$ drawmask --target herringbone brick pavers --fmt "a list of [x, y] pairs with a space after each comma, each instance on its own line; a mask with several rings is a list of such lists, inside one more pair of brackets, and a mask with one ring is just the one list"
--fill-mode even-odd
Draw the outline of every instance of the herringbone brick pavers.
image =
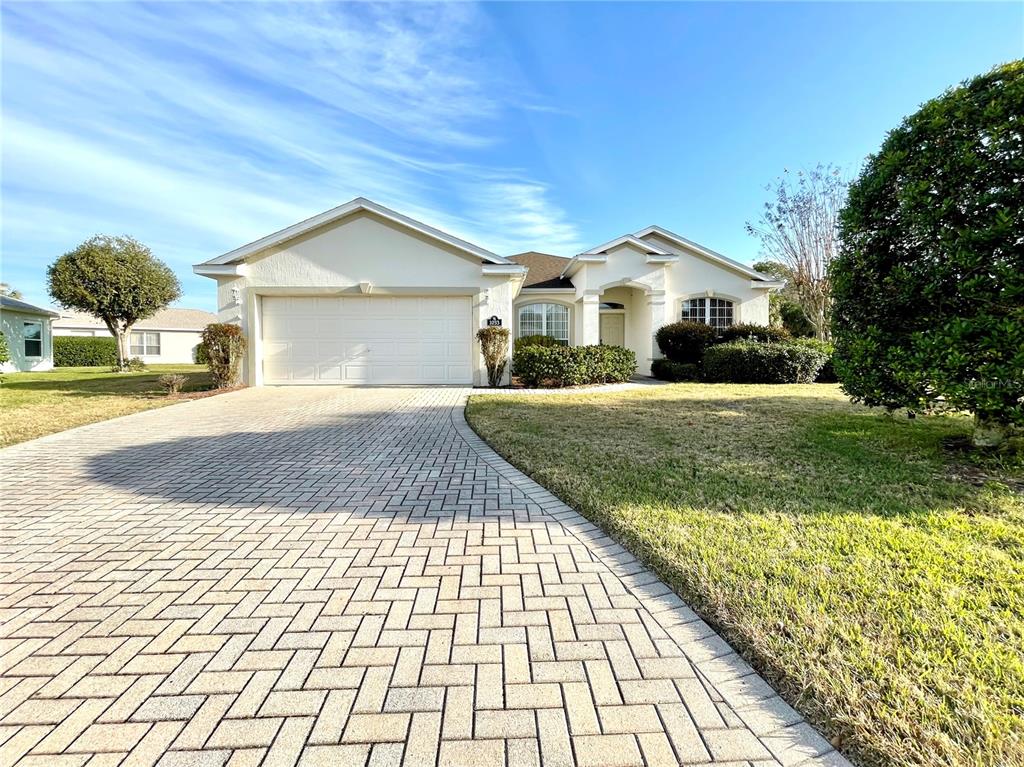
[[537, 765], [838, 765], [846, 762], [662, 583], [592, 525], [494, 454], [467, 426], [461, 413], [467, 390], [293, 388], [247, 390], [72, 430], [0, 451], [4, 485], [0, 526], [0, 765]]

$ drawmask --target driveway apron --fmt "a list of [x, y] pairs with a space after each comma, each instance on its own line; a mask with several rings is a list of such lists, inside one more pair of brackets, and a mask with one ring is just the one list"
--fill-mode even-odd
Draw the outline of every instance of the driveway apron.
[[0, 523], [0, 765], [74, 765], [490, 765], [846, 765], [846, 761], [663, 584], [619, 545], [486, 447], [463, 420], [466, 388], [254, 388], [87, 426], [0, 451], [3, 487]]

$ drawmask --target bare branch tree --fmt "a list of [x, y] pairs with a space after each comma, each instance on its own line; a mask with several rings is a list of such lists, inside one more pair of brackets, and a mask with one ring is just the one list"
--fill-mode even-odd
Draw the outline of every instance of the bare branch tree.
[[819, 165], [812, 170], [796, 172], [794, 181], [789, 172], [765, 189], [774, 195], [774, 201], [767, 202], [758, 223], [745, 225], [748, 233], [758, 238], [766, 257], [783, 265], [788, 270], [792, 293], [815, 329], [816, 336], [824, 341], [830, 339], [831, 286], [828, 273], [829, 266], [838, 251], [838, 216], [845, 203], [848, 184], [837, 167]]

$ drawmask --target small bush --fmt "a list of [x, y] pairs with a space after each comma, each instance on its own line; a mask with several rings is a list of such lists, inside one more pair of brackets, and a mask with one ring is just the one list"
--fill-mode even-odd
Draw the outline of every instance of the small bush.
[[662, 352], [671, 362], [699, 364], [703, 356], [705, 349], [715, 343], [716, 337], [715, 329], [704, 323], [685, 321], [679, 321], [660, 327], [656, 333], [656, 340]]
[[832, 343], [812, 338], [797, 338], [792, 341], [792, 343], [814, 349], [819, 351], [826, 355], [826, 360], [815, 380], [819, 383], [836, 383], [838, 380], [834, 371], [832, 361], [834, 350], [834, 346]]
[[683, 381], [697, 381], [699, 378], [699, 365], [692, 363], [676, 363], [666, 359], [657, 359], [652, 362], [652, 376], [660, 380], [676, 382]]
[[207, 366], [211, 374], [215, 388], [225, 388], [237, 385], [240, 377], [240, 367], [247, 345], [246, 340], [239, 326], [228, 323], [212, 323], [203, 330], [202, 343], [206, 348], [207, 356]]
[[111, 372], [143, 372], [147, 370], [147, 366], [141, 357], [136, 356], [125, 360], [123, 368], [115, 363], [111, 368]]
[[180, 374], [164, 374], [159, 377], [157, 381], [158, 385], [165, 390], [168, 396], [179, 393], [188, 380], [187, 376]]
[[195, 364], [204, 365], [209, 365], [209, 357], [206, 346], [203, 342], [197, 344], [193, 351], [193, 357]]
[[98, 336], [94, 337], [80, 336], [54, 336], [52, 340], [53, 344], [53, 359], [55, 367], [89, 367], [102, 366], [109, 367], [117, 365], [117, 347], [116, 340], [112, 337]]
[[823, 351], [806, 345], [789, 342], [777, 343], [762, 343], [751, 341], [734, 341], [712, 347], [705, 353], [702, 372], [705, 380], [713, 382], [746, 383], [813, 383], [827, 360], [827, 354]]
[[562, 345], [556, 339], [545, 335], [536, 334], [519, 337], [514, 340], [514, 352], [526, 346], [543, 346], [545, 347]]
[[779, 342], [789, 340], [791, 336], [790, 332], [783, 327], [773, 327], [754, 324], [737, 324], [720, 329], [718, 337], [718, 343], [726, 343], [736, 340], [751, 340], [763, 342]]
[[10, 355], [6, 337], [3, 333], [0, 333], [0, 365], [4, 364], [10, 361]]
[[514, 369], [524, 385], [532, 387], [541, 386], [555, 387], [627, 381], [636, 371], [636, 358], [632, 351], [623, 347], [599, 345], [573, 347], [557, 345], [553, 346], [525, 346], [516, 351], [514, 357]]
[[510, 332], [508, 328], [502, 327], [489, 327], [480, 328], [477, 332], [477, 338], [480, 343], [487, 370], [489, 386], [494, 387], [499, 386], [502, 382], [508, 359], [508, 343]]

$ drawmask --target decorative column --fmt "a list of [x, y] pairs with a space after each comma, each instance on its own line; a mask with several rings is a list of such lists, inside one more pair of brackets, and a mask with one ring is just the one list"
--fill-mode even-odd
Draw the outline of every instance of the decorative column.
[[646, 375], [650, 375], [650, 364], [653, 359], [657, 359], [662, 356], [655, 337], [657, 330], [672, 319], [668, 315], [668, 308], [664, 290], [650, 290], [646, 294], [650, 326], [650, 358], [646, 360], [638, 360], [639, 373]]
[[600, 292], [586, 293], [582, 299], [582, 336], [579, 341], [579, 345], [597, 345], [600, 341]]

